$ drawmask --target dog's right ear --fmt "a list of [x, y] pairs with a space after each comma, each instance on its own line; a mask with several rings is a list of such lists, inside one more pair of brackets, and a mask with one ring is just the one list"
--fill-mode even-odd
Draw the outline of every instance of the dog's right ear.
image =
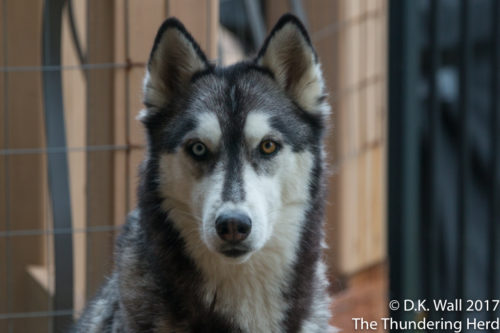
[[[157, 33], [147, 66], [146, 76], [144, 82], [144, 104], [149, 108], [162, 108], [168, 105], [174, 95], [179, 93], [189, 85], [192, 77], [196, 73], [210, 68], [208, 61], [198, 45], [187, 31], [181, 22], [175, 18], [169, 18], [162, 24]], [[144, 113], [141, 118], [145, 116]]]

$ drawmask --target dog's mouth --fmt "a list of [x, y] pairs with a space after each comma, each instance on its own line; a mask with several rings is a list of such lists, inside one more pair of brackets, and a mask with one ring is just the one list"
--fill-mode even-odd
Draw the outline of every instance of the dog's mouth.
[[234, 258], [238, 258], [243, 256], [249, 253], [250, 249], [246, 247], [238, 246], [231, 246], [229, 247], [225, 247], [221, 248], [220, 253], [221, 253], [227, 257]]

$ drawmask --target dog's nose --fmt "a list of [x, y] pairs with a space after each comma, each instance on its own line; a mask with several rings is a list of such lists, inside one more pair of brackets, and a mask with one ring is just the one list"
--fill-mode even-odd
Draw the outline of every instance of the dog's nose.
[[247, 238], [251, 231], [251, 219], [247, 215], [240, 213], [231, 213], [221, 214], [216, 220], [215, 224], [217, 233], [222, 240], [235, 244], [241, 242]]

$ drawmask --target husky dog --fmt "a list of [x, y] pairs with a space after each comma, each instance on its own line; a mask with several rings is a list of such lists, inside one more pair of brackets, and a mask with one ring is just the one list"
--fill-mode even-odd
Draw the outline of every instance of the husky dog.
[[149, 59], [144, 85], [144, 105], [140, 118], [147, 131], [147, 153], [141, 169], [141, 182], [138, 194], [138, 208], [130, 215], [116, 244], [115, 270], [97, 297], [88, 307], [75, 327], [75, 332], [177, 332], [230, 332], [263, 333], [286, 332], [321, 333], [330, 331], [330, 301], [322, 254], [325, 189], [323, 139], [326, 117], [329, 111], [319, 62], [307, 33], [300, 21], [292, 15], [285, 15], [277, 23], [254, 60], [222, 68], [212, 65], [180, 22], [172, 18], [165, 21], [158, 31]]

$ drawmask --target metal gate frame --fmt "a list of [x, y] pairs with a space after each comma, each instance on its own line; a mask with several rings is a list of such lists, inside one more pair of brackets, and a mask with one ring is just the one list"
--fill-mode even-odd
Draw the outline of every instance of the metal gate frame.
[[[439, 289], [449, 281], [444, 281], [441, 274], [445, 260], [440, 235], [443, 231], [438, 214], [440, 208], [436, 197], [438, 182], [436, 169], [440, 152], [436, 142], [440, 129], [439, 105], [437, 89], [437, 71], [440, 65], [440, 46], [438, 40], [438, 20], [441, 13], [439, 0], [429, 0], [429, 35], [423, 36], [424, 30], [418, 16], [420, 1], [400, 0], [390, 2], [389, 11], [389, 142], [388, 199], [390, 278], [390, 299], [431, 299], [442, 298], [443, 292]], [[471, 158], [471, 127], [470, 123], [472, 84], [469, 76], [472, 64], [471, 56], [473, 49], [471, 37], [472, 15], [473, 1], [461, 0], [459, 4], [460, 28], [460, 41], [458, 58], [459, 96], [459, 116], [457, 148], [459, 154], [458, 179], [456, 179], [458, 190], [457, 219], [452, 237], [457, 240], [456, 253], [456, 286], [454, 294], [456, 298], [466, 299], [471, 293], [470, 282], [466, 280], [471, 276], [470, 267], [471, 250], [477, 245], [469, 240], [466, 234], [476, 227], [470, 213]], [[500, 1], [492, 0], [490, 17], [492, 21], [491, 40], [491, 91], [491, 123], [489, 127], [492, 159], [488, 165], [488, 194], [489, 220], [487, 228], [487, 236], [482, 245], [488, 248], [486, 287], [490, 298], [500, 298], [500, 67]], [[424, 37], [428, 37], [429, 47], [427, 58], [430, 69], [428, 110], [418, 108], [419, 42]], [[392, 310], [391, 317], [397, 320], [410, 320], [421, 314]], [[448, 314], [450, 319], [460, 320], [466, 318], [467, 314], [463, 313]], [[429, 153], [427, 162], [422, 162], [422, 148]], [[499, 312], [483, 314], [491, 319], [499, 317]], [[428, 123], [427, 134], [422, 127], [424, 116]], [[444, 314], [429, 313], [430, 317], [438, 318]]]

